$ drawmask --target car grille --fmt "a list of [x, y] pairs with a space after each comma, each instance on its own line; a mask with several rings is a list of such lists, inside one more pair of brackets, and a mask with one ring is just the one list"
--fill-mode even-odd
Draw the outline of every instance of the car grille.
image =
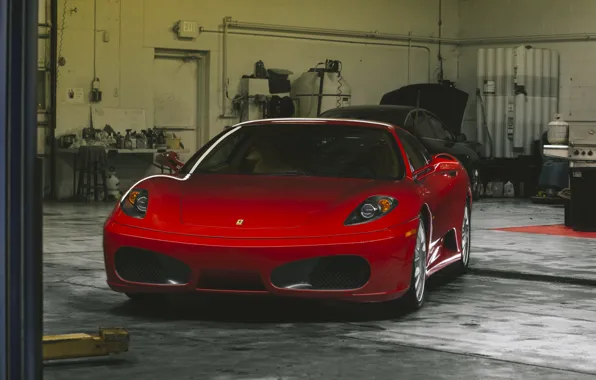
[[271, 281], [274, 286], [281, 288], [311, 290], [352, 290], [361, 288], [367, 283], [370, 277], [370, 266], [367, 260], [359, 256], [353, 255], [339, 255], [316, 258], [312, 258], [289, 263], [283, 265], [274, 269], [271, 275]]
[[161, 253], [129, 247], [123, 247], [118, 250], [115, 255], [115, 265], [116, 271], [121, 278], [126, 281], [139, 283], [158, 284], [185, 284], [189, 282], [191, 278], [191, 270], [185, 263]]
[[237, 270], [215, 269], [204, 269], [200, 271], [199, 280], [196, 289], [213, 290], [247, 291], [267, 291], [258, 272], [254, 272]]

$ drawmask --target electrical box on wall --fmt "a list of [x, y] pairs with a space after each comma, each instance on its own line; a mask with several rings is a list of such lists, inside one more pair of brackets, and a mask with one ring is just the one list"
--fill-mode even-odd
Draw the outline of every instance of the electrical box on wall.
[[100, 102], [102, 99], [102, 92], [100, 89], [100, 83], [99, 78], [95, 78], [95, 79], [92, 83], [92, 88], [90, 97], [90, 101], [93, 102]]
[[179, 20], [174, 27], [174, 31], [176, 32], [178, 37], [182, 39], [193, 39], [197, 37], [198, 33], [198, 25], [196, 21], [191, 21]]

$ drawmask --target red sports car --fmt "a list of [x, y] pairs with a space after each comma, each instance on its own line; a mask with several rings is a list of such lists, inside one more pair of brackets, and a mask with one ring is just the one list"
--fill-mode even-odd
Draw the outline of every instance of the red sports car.
[[414, 309], [421, 308], [425, 298], [425, 284], [429, 275], [453, 263], [464, 273], [469, 265], [471, 190], [468, 175], [458, 160], [446, 154], [430, 156], [414, 136], [394, 125], [359, 120], [290, 118], [260, 120], [241, 123], [225, 130], [205, 145], [174, 175], [155, 175], [141, 180], [127, 192], [106, 221], [104, 229], [104, 253], [108, 284], [114, 291], [126, 293], [130, 297], [161, 293], [210, 292], [329, 298], [366, 302], [399, 300]]

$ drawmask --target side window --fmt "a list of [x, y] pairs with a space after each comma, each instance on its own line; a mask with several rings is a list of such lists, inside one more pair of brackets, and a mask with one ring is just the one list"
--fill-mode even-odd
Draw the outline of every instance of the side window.
[[417, 116], [415, 120], [415, 129], [416, 135], [422, 138], [437, 138], [434, 132], [432, 125], [430, 124], [428, 116], [422, 112], [418, 112]]
[[409, 158], [414, 170], [417, 170], [425, 166], [430, 160], [431, 156], [424, 147], [415, 137], [408, 133], [400, 129], [396, 129], [397, 134]]
[[435, 135], [437, 139], [448, 140], [453, 140], [453, 138], [451, 134], [445, 127], [441, 121], [434, 117], [430, 116], [429, 117], [429, 121], [434, 134]]

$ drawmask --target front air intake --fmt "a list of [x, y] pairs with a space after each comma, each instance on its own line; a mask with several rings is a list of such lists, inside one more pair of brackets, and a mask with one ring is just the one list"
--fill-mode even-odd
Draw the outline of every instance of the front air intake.
[[189, 267], [181, 261], [163, 254], [147, 250], [129, 247], [123, 247], [118, 250], [115, 255], [115, 268], [118, 275], [125, 281], [138, 283], [180, 285], [188, 283], [191, 278], [191, 271]]
[[271, 281], [273, 285], [279, 288], [309, 290], [354, 290], [363, 287], [369, 280], [371, 272], [369, 262], [362, 257], [355, 255], [339, 255], [306, 259], [285, 264], [274, 269], [271, 275]]

